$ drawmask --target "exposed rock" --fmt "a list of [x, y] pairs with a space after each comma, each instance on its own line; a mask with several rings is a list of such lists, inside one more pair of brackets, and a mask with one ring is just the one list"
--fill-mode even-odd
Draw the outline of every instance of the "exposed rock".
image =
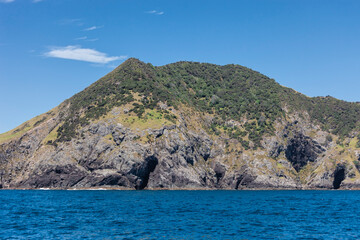
[[308, 137], [300, 133], [298, 133], [292, 138], [288, 141], [288, 144], [285, 151], [286, 158], [291, 162], [295, 170], [298, 172], [309, 162], [315, 162], [319, 154], [325, 151], [322, 146], [315, 141]]
[[121, 124], [117, 124], [117, 126], [113, 129], [112, 134], [113, 139], [116, 144], [116, 145], [120, 145], [121, 143], [124, 139], [127, 132], [127, 131]]
[[273, 158], [277, 158], [281, 153], [282, 152], [285, 150], [283, 145], [282, 145], [275, 141], [276, 142], [272, 142], [271, 146], [269, 146], [270, 150], [268, 155]]
[[167, 104], [161, 102], [160, 101], [159, 106], [162, 110], [166, 110], [168, 108]]
[[234, 189], [249, 188], [256, 187], [256, 184], [254, 184], [254, 181], [256, 178], [255, 174], [254, 174], [249, 170], [247, 166], [243, 166], [240, 170], [239, 172], [236, 172], [235, 185]]
[[345, 179], [345, 174], [346, 168], [344, 164], [338, 164], [333, 174], [334, 175], [333, 186], [334, 189], [339, 189], [343, 180]]
[[[358, 129], [341, 138], [319, 123], [319, 119], [311, 119], [310, 111], [287, 106], [287, 104], [277, 105], [277, 94], [283, 94], [283, 90], [271, 80], [246, 68], [239, 68], [236, 81], [227, 82], [226, 78], [231, 78], [233, 66], [227, 66], [224, 75], [214, 79], [209, 75], [217, 75], [222, 66], [213, 68], [214, 72], [201, 79], [196, 76], [207, 69], [197, 64], [193, 74], [185, 78], [187, 82], [178, 80], [188, 71], [188, 64], [183, 65], [176, 71], [169, 74], [156, 78], [155, 67], [143, 70], [139, 61], [132, 59], [127, 62], [126, 77], [114, 74], [102, 79], [84, 92], [75, 96], [77, 105], [71, 99], [66, 101], [49, 114], [44, 115], [19, 127], [6, 137], [1, 138], [0, 151], [0, 188], [75, 188], [108, 187], [134, 189], [281, 189], [297, 189], [320, 188], [332, 189], [360, 187], [360, 151], [355, 138], [358, 134]], [[262, 93], [256, 93], [260, 83], [272, 85], [274, 100], [262, 105], [265, 99]], [[237, 102], [235, 89], [247, 89], [246, 85], [253, 85], [249, 99], [240, 96]], [[213, 79], [215, 85], [205, 89], [190, 88], [191, 82], [196, 82], [196, 88]], [[140, 94], [139, 89], [147, 89], [148, 85], [157, 87], [153, 93]], [[253, 108], [258, 106], [264, 109], [271, 106], [272, 111], [256, 113]], [[303, 96], [303, 101], [310, 105], [314, 103], [313, 99]], [[167, 77], [177, 82], [160, 85]], [[141, 86], [141, 80], [145, 78], [152, 83]], [[226, 91], [218, 91], [218, 86], [229, 86]], [[287, 94], [296, 98], [302, 96], [297, 93]], [[161, 99], [151, 98], [155, 94], [161, 95]], [[128, 81], [131, 74], [135, 75], [134, 81]], [[173, 100], [184, 100], [175, 105]], [[184, 99], [174, 98], [183, 94]], [[71, 109], [73, 105], [82, 107]], [[60, 139], [63, 133], [67, 138]], [[197, 104], [186, 104], [192, 101]]]
[[216, 183], [219, 184], [219, 183], [225, 175], [226, 171], [226, 167], [219, 163], [216, 163], [214, 168], [216, 179]]
[[138, 177], [138, 178], [136, 181], [135, 188], [139, 190], [143, 189], [147, 186], [149, 179], [150, 175], [155, 169], [158, 163], [158, 159], [154, 156], [150, 156], [144, 159], [146, 160], [142, 163], [142, 164], [131, 171], [130, 174], [132, 174]]
[[48, 165], [42, 165], [31, 174], [30, 173], [30, 178], [26, 179], [25, 181], [18, 184], [18, 187], [24, 187], [22, 186], [33, 188], [46, 188], [50, 187], [55, 188], [68, 188], [73, 186], [85, 177], [86, 173], [78, 168], [71, 165], [66, 165], [62, 166], [58, 165], [54, 166]]

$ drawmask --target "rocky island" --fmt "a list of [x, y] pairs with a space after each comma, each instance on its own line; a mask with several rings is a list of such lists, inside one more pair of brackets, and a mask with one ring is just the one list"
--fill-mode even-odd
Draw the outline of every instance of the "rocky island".
[[345, 102], [329, 96], [311, 98], [278, 84], [274, 80], [248, 68], [233, 64], [221, 66], [212, 64], [192, 62], [179, 62], [162, 66], [156, 66], [131, 58], [90, 86], [53, 109], [24, 123], [15, 129], [0, 135], [0, 187], [4, 189], [32, 188], [73, 189], [100, 188], [131, 189], [292, 189], [351, 189], [360, 188], [360, 103]]

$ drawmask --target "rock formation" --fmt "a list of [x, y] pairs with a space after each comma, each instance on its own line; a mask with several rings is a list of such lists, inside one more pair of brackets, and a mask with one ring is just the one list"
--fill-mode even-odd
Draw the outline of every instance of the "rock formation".
[[[0, 188], [47, 188], [76, 189], [104, 187], [126, 189], [320, 189], [358, 188], [360, 184], [358, 122], [343, 123], [348, 117], [334, 113], [324, 107], [350, 104], [360, 118], [359, 104], [343, 103], [339, 100], [310, 98], [283, 87], [260, 74], [239, 66], [220, 66], [185, 62], [159, 67], [143, 63], [135, 59], [130, 59], [102, 79], [49, 112], [35, 118], [0, 136]], [[250, 100], [238, 92], [239, 99], [226, 99], [230, 92], [241, 80], [249, 87], [243, 90], [252, 92], [261, 88], [262, 84], [273, 84], [273, 89], [266, 89]], [[231, 71], [244, 73], [232, 86], [228, 87], [225, 94], [221, 92], [225, 85], [213, 90], [216, 84], [227, 84], [226, 75], [235, 78]], [[270, 104], [262, 104], [258, 99], [269, 91], [277, 94]], [[352, 125], [346, 133], [342, 133], [335, 123]], [[295, 100], [307, 102], [308, 109], [291, 105]], [[209, 85], [201, 83], [191, 84], [201, 78]], [[130, 82], [123, 83], [128, 78], [132, 78]], [[237, 115], [236, 109], [244, 112]], [[322, 122], [322, 118], [328, 118], [327, 122]], [[201, 74], [196, 72], [205, 67]], [[204, 89], [196, 89], [200, 84]], [[265, 83], [256, 79], [265, 79]], [[319, 110], [323, 112], [320, 119]]]

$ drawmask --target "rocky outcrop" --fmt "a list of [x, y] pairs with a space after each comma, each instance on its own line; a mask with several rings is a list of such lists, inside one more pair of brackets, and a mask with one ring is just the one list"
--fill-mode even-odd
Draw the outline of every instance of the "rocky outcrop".
[[72, 187], [86, 176], [86, 172], [74, 167], [73, 165], [68, 164], [63, 166], [59, 165], [54, 166], [44, 165], [39, 166], [30, 176], [30, 177], [23, 182], [18, 183], [17, 186], [22, 186], [32, 188], [46, 188], [50, 187], [61, 188], [68, 188]]
[[311, 138], [300, 133], [295, 133], [294, 137], [289, 139], [285, 150], [285, 155], [292, 165], [297, 172], [298, 172], [305, 166], [310, 162], [315, 162], [318, 157], [318, 155], [325, 151], [323, 147], [315, 141], [311, 139]]
[[[232, 76], [234, 69], [230, 66], [219, 73], [220, 66], [194, 64], [192, 71], [189, 63], [165, 67], [156, 72], [156, 67], [132, 59], [52, 111], [27, 122], [5, 136], [0, 134], [0, 188], [69, 188], [73, 189], [106, 187], [121, 189], [312, 189], [324, 188], [329, 189], [360, 188], [360, 159], [358, 121], [354, 120], [360, 107], [328, 98], [311, 99], [282, 87], [264, 76], [242, 67]], [[342, 119], [353, 122], [352, 128], [347, 128], [347, 135], [336, 135], [340, 130], [336, 124]], [[306, 104], [302, 109], [290, 104], [289, 100]], [[335, 103], [342, 107], [333, 108], [338, 112], [332, 116], [330, 109]], [[350, 108], [351, 118], [344, 115], [343, 108]], [[326, 106], [326, 114], [320, 115], [319, 106]], [[244, 90], [247, 94], [237, 98], [237, 93]], [[177, 82], [168, 82], [173, 75]], [[326, 116], [327, 125], [320, 116]]]
[[[176, 125], [164, 126], [158, 129], [148, 129], [140, 132], [123, 126], [122, 124], [109, 121], [100, 121], [80, 130], [80, 137], [56, 146], [48, 145], [42, 145], [40, 139], [23, 137], [17, 141], [2, 145], [0, 159], [2, 166], [6, 171], [3, 175], [2, 184], [7, 187], [20, 188], [86, 188], [104, 186], [121, 187], [133, 189], [148, 189], [167, 188], [171, 189], [196, 188], [210, 188], [233, 189], [278, 187], [278, 186], [265, 180], [255, 181], [258, 177], [252, 166], [247, 166], [248, 160], [239, 156], [233, 160], [241, 163], [242, 167], [233, 169], [225, 162], [226, 158], [221, 145], [215, 143], [205, 131], [198, 132], [190, 131], [183, 125]], [[15, 165], [16, 156], [30, 159]], [[139, 141], [140, 135], [147, 135], [148, 142]], [[274, 174], [274, 179], [282, 176]]]
[[[1, 145], [0, 150], [1, 178], [2, 188], [77, 188], [110, 187], [132, 189], [261, 189], [283, 188], [287, 189], [320, 188], [338, 189], [343, 187], [350, 188], [354, 186], [345, 180], [358, 175], [356, 168], [350, 174], [345, 164], [338, 164], [334, 166], [327, 166], [328, 162], [325, 156], [329, 151], [314, 139], [305, 135], [307, 131], [290, 131], [286, 124], [276, 137], [264, 140], [267, 145], [263, 150], [259, 149], [255, 151], [233, 151], [226, 150], [226, 139], [214, 138], [202, 129], [190, 130], [186, 119], [180, 124], [165, 125], [156, 129], [149, 128], [142, 130], [127, 127], [111, 119], [94, 122], [79, 130], [79, 137], [75, 138], [70, 141], [54, 145], [43, 144], [42, 140], [53, 128], [39, 125], [37, 130], [26, 134], [18, 139]], [[234, 147], [238, 143], [233, 139]], [[283, 131], [289, 133], [284, 136]]]
[[336, 168], [333, 174], [333, 179], [334, 177], [333, 184], [333, 188], [335, 189], [339, 189], [343, 180], [345, 179], [345, 175], [346, 167], [344, 164], [337, 164]]

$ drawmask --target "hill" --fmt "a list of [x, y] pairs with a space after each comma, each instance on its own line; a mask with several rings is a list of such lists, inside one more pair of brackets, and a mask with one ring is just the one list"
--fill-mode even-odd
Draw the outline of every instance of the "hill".
[[311, 98], [278, 84], [272, 79], [248, 68], [233, 64], [221, 66], [212, 64], [192, 62], [179, 62], [158, 67], [131, 58], [81, 92], [66, 100], [59, 106], [45, 114], [39, 116], [0, 136], [0, 163], [1, 185], [5, 188], [88, 188], [101, 186], [119, 188], [151, 189], [158, 188], [221, 188], [226, 189], [259, 188], [357, 188], [360, 182], [360, 143], [360, 104], [342, 101], [328, 96]]

